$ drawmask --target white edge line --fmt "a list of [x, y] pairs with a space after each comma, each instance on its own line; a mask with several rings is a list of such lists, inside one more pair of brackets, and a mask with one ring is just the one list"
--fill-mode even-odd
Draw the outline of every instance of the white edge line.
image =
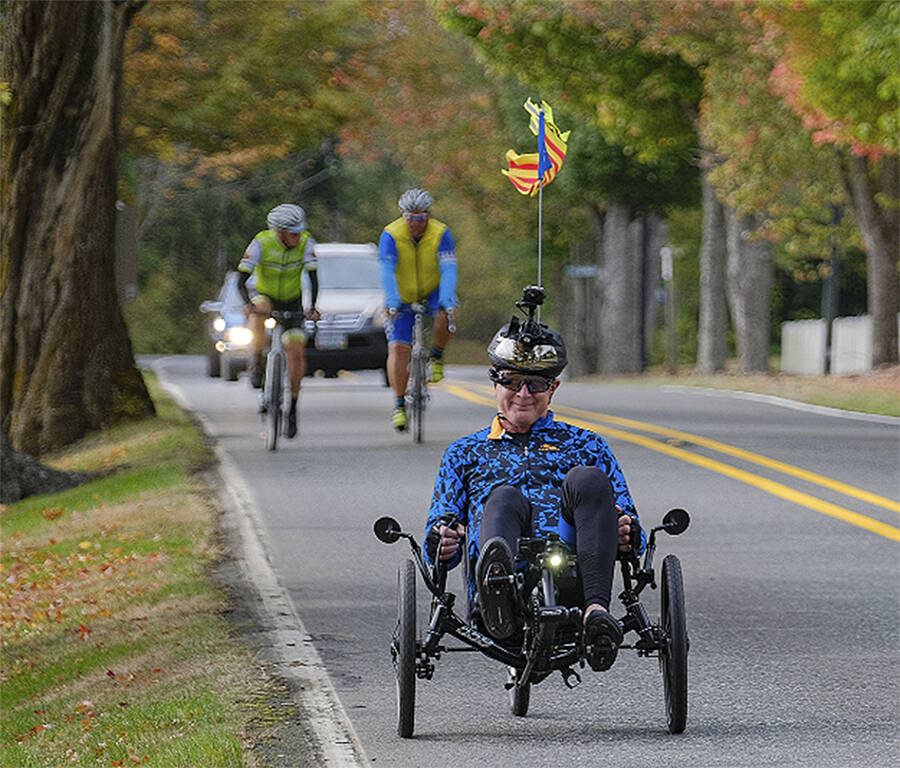
[[337, 768], [372, 768], [367, 755], [342, 705], [325, 666], [292, 603], [279, 581], [267, 555], [261, 517], [253, 495], [233, 461], [212, 436], [208, 420], [191, 408], [182, 389], [167, 379], [161, 366], [151, 365], [164, 388], [182, 409], [190, 412], [201, 423], [218, 459], [222, 488], [218, 494], [223, 502], [225, 523], [237, 533], [241, 548], [238, 560], [248, 579], [258, 593], [262, 609], [268, 616], [270, 625], [276, 627], [273, 645], [280, 662], [279, 673], [287, 678], [293, 678], [299, 685], [303, 713], [309, 718], [308, 724], [315, 736], [324, 761], [322, 765]]
[[660, 389], [667, 392], [684, 393], [694, 393], [713, 396], [731, 397], [756, 401], [800, 411], [835, 417], [895, 425], [900, 426], [900, 417], [845, 410], [825, 406], [809, 404], [775, 396], [736, 390], [729, 390], [701, 387], [696, 387], [676, 385], [661, 385]]

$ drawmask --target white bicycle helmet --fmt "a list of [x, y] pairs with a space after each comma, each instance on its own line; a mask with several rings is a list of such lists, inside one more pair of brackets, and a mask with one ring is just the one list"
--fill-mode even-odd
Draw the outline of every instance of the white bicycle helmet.
[[292, 204], [280, 204], [271, 210], [267, 216], [267, 225], [271, 230], [284, 231], [291, 233], [298, 233], [306, 230], [306, 224], [305, 213], [302, 207]]
[[418, 211], [429, 211], [434, 202], [432, 197], [426, 190], [419, 188], [410, 188], [404, 192], [398, 201], [398, 205], [403, 212]]

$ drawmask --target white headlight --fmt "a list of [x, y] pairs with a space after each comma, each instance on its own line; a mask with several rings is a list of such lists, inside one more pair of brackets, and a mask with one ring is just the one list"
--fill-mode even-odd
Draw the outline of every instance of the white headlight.
[[225, 320], [221, 317], [217, 317], [213, 322], [213, 327], [215, 331], [220, 332], [224, 331], [226, 326]]
[[553, 553], [549, 559], [549, 565], [554, 568], [558, 568], [563, 562], [562, 556], [558, 553]]
[[275, 319], [271, 317], [267, 317], [264, 322], [265, 327], [269, 329], [275, 328], [276, 324]]
[[226, 334], [226, 338], [232, 343], [239, 346], [247, 346], [252, 340], [252, 331], [246, 327], [238, 326], [229, 329]]

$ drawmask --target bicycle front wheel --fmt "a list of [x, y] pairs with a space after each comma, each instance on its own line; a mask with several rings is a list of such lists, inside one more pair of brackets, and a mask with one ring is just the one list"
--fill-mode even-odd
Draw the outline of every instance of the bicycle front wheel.
[[424, 429], [425, 407], [427, 397], [426, 366], [426, 360], [424, 355], [416, 355], [413, 362], [412, 389], [413, 393], [411, 413], [413, 438], [416, 443], [422, 443], [424, 439]]
[[277, 442], [281, 424], [282, 414], [283, 381], [282, 358], [278, 355], [273, 355], [268, 362], [266, 377], [266, 398], [268, 406], [266, 417], [266, 448], [274, 452], [277, 448]]

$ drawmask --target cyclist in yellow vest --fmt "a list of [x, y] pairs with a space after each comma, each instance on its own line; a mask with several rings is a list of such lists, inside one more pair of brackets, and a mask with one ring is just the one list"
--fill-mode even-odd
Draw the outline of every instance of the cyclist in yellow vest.
[[426, 306], [430, 317], [434, 318], [434, 344], [430, 354], [433, 383], [443, 379], [443, 354], [450, 337], [448, 310], [453, 310], [459, 304], [455, 294], [457, 279], [456, 255], [453, 238], [447, 225], [429, 217], [434, 198], [424, 189], [412, 188], [405, 191], [397, 202], [403, 215], [385, 227], [379, 242], [379, 262], [387, 312], [385, 330], [388, 342], [387, 370], [395, 401], [392, 413], [392, 425], [399, 431], [406, 430], [405, 394], [408, 380], [414, 315], [409, 305], [417, 302]]
[[[239, 277], [238, 288], [245, 302], [244, 313], [253, 332], [254, 361], [251, 370], [251, 383], [256, 389], [262, 386], [264, 367], [263, 351], [265, 338], [264, 317], [273, 310], [297, 312], [299, 316], [283, 323], [282, 339], [287, 357], [291, 392], [291, 403], [288, 416], [287, 437], [292, 438], [297, 434], [297, 402], [306, 366], [305, 355], [306, 334], [304, 329], [301, 278], [304, 270], [308, 272], [311, 290], [311, 309], [304, 314], [308, 319], [319, 320], [319, 314], [316, 307], [318, 292], [315, 250], [316, 243], [307, 229], [304, 209], [294, 204], [281, 204], [272, 209], [267, 216], [268, 229], [258, 233], [248, 246], [238, 267]], [[256, 274], [256, 293], [251, 299], [247, 285], [250, 274]]]

